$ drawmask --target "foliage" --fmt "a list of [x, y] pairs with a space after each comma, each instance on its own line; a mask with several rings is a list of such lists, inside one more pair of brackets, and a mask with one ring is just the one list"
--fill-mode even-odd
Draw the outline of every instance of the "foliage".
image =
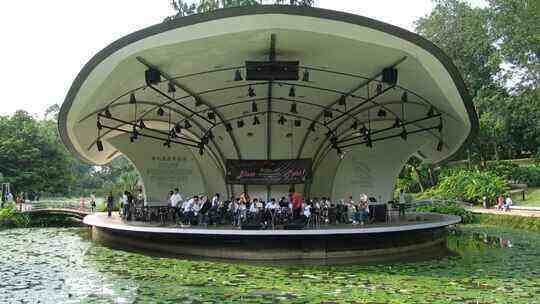
[[506, 183], [501, 177], [489, 171], [470, 170], [458, 169], [445, 170], [440, 177], [440, 182], [434, 190], [435, 197], [446, 199], [450, 199], [473, 203], [478, 203], [481, 198], [485, 195], [487, 196], [489, 201], [494, 201], [497, 196], [506, 191]]
[[518, 183], [522, 183], [534, 187], [540, 186], [540, 165], [534, 165], [532, 166], [522, 167], [518, 167], [514, 169], [511, 176], [512, 180]]
[[52, 121], [38, 121], [25, 111], [17, 111], [12, 117], [0, 117], [0, 169], [6, 181], [11, 183], [15, 193], [34, 191], [50, 193], [67, 193], [67, 186], [73, 182], [73, 176], [70, 169], [71, 161], [67, 151], [61, 143], [57, 132], [56, 123]]
[[10, 204], [0, 209], [0, 227], [27, 227], [30, 221], [28, 216], [17, 211], [14, 204]]
[[510, 161], [499, 161], [497, 162], [491, 162], [486, 165], [486, 170], [490, 171], [496, 175], [506, 180], [508, 180], [512, 179], [513, 174], [514, 170], [520, 166]]
[[487, 225], [491, 225], [499, 227], [506, 227], [516, 229], [521, 229], [531, 231], [540, 231], [540, 218], [535, 217], [531, 217], [512, 215], [506, 215], [484, 214], [476, 214], [476, 221], [482, 224]]
[[447, 201], [449, 202], [436, 202], [430, 205], [424, 205], [416, 207], [416, 211], [423, 212], [431, 212], [445, 214], [456, 215], [462, 217], [462, 223], [468, 224], [469, 223], [473, 223], [475, 220], [474, 214], [466, 209], [461, 205], [455, 202]]

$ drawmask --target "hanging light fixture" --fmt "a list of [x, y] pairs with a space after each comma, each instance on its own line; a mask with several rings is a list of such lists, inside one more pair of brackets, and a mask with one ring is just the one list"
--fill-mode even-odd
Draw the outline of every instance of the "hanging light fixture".
[[168, 138], [163, 144], [163, 146], [168, 147], [166, 148], [171, 148], [171, 142]]
[[382, 83], [381, 85], [380, 83], [376, 85], [376, 94], [378, 95], [382, 94]]
[[112, 116], [112, 115], [108, 107], [107, 107], [104, 112], [104, 113], [107, 118], [111, 118]]
[[103, 148], [103, 144], [101, 140], [97, 140], [96, 142], [97, 150], [100, 152], [104, 150]]
[[164, 111], [162, 107], [159, 107], [157, 110], [157, 115], [161, 117], [162, 116], [164, 115]]
[[326, 118], [332, 118], [333, 116], [333, 115], [332, 111], [328, 110], [324, 110], [323, 115]]
[[345, 95], [341, 95], [341, 96], [338, 101], [338, 104], [342, 106], [345, 106], [346, 104], [346, 97]]
[[311, 81], [310, 80], [310, 74], [308, 69], [305, 69], [303, 74], [302, 81], [307, 82]]
[[316, 131], [315, 126], [315, 122], [312, 122], [309, 127], [308, 130], [312, 132], [315, 132]]
[[231, 132], [233, 129], [231, 124], [230, 123], [226, 123], [225, 126], [227, 132]]
[[442, 132], [443, 128], [442, 116], [441, 118], [440, 116], [439, 121], [439, 126], [438, 124], [437, 129], [439, 133]]
[[100, 120], [99, 117], [98, 117], [96, 125], [98, 130], [101, 130], [103, 127], [103, 125], [102, 125]]
[[298, 113], [297, 110], [297, 106], [296, 102], [294, 102], [291, 104], [290, 113], [296, 114]]
[[174, 139], [177, 138], [177, 134], [175, 130], [175, 128], [174, 128], [172, 129], [171, 129], [169, 133], [170, 137]]
[[400, 121], [399, 117], [396, 116], [395, 119], [393, 126], [393, 128], [397, 128], [400, 127], [401, 123], [401, 119]]
[[208, 119], [213, 120], [215, 120], [215, 113], [213, 112], [208, 112], [207, 115]]
[[129, 103], [131, 104], [135, 104], [137, 101], [134, 93], [132, 93], [131, 92], [130, 97]]
[[208, 140], [209, 139], [211, 140], [214, 139], [214, 136], [212, 131], [210, 129], [207, 133]]
[[240, 119], [240, 120], [237, 121], [237, 126], [238, 128], [242, 128], [244, 125], [244, 121]]
[[253, 120], [253, 124], [251, 125], [260, 125], [260, 121], [258, 117], [256, 116], [254, 116]]
[[146, 126], [143, 120], [141, 119], [139, 123], [139, 128], [141, 129], [145, 129], [146, 127]]
[[441, 150], [442, 152], [443, 146], [444, 144], [442, 140], [439, 140], [438, 144], [437, 145], [436, 150], [440, 152]]
[[352, 123], [351, 128], [353, 130], [359, 129], [358, 128], [358, 123], [356, 120]]
[[294, 126], [297, 127], [301, 127], [301, 121], [302, 120], [298, 119], [294, 121]]
[[257, 102], [253, 101], [251, 107], [251, 111], [254, 113], [258, 112], [258, 108], [256, 103]]
[[284, 125], [286, 121], [285, 117], [282, 115], [281, 114], [279, 120], [278, 118], [278, 122], [280, 125]]
[[328, 138], [332, 136], [332, 132], [330, 129], [329, 131], [325, 133], [326, 137]]
[[364, 125], [363, 125], [361, 129], [360, 128], [360, 132], [364, 135], [367, 135], [369, 132], [368, 128]]
[[429, 117], [433, 117], [435, 113], [435, 110], [433, 106], [431, 106], [427, 113], [428, 118]]
[[195, 101], [195, 107], [199, 107], [200, 106], [203, 104], [202, 99], [201, 101], [200, 97], [194, 97]]
[[408, 95], [406, 91], [404, 92], [403, 92], [401, 97], [401, 101], [404, 103], [408, 102]]
[[188, 119], [186, 119], [184, 123], [184, 128], [186, 129], [190, 129], [192, 126]]
[[382, 107], [381, 107], [377, 113], [378, 117], [386, 117], [387, 113]]
[[407, 139], [408, 134], [406, 129], [404, 126], [401, 133], [400, 132], [400, 137], [404, 140], [406, 141]]
[[180, 123], [181, 122], [177, 122], [174, 127], [174, 131], [178, 134], [180, 134], [182, 131], [182, 127]]
[[176, 92], [176, 88], [174, 84], [170, 81], [169, 83], [168, 81], [168, 93], [174, 93]]
[[251, 97], [255, 97], [256, 95], [254, 90], [251, 85], [249, 85], [248, 90], [248, 96]]
[[289, 96], [290, 97], [294, 97], [296, 96], [295, 91], [295, 86], [293, 84], [290, 88], [288, 97]]
[[370, 135], [369, 137], [368, 135], [367, 139], [366, 146], [370, 148], [374, 147], [373, 146], [372, 140]]
[[243, 79], [240, 69], [236, 69], [234, 76], [234, 81], [242, 81]]

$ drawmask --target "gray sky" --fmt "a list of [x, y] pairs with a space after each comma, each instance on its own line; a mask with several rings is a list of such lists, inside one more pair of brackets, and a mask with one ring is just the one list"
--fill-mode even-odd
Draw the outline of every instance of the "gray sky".
[[[11, 114], [17, 110], [22, 109], [40, 117], [48, 106], [56, 103], [61, 104], [72, 82], [85, 63], [96, 53], [117, 39], [136, 30], [161, 22], [165, 17], [174, 13], [170, 5], [170, 0], [57, 0], [55, 1], [3, 1], [0, 5], [0, 26], [2, 30], [0, 52], [3, 71], [0, 75], [3, 100], [0, 115]], [[412, 30], [414, 20], [429, 13], [432, 7], [431, 0], [317, 0], [319, 7], [359, 14]], [[484, 0], [472, 0], [475, 5]]]

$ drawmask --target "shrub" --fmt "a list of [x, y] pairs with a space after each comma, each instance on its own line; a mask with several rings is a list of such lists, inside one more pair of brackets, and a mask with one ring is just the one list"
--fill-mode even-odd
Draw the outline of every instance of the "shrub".
[[462, 222], [466, 224], [471, 223], [475, 221], [475, 217], [472, 212], [467, 210], [459, 204], [454, 202], [446, 202], [442, 203], [435, 203], [431, 205], [425, 205], [416, 207], [416, 211], [423, 212], [431, 212], [445, 214], [456, 215], [462, 217]]
[[526, 184], [534, 187], [540, 186], [540, 165], [533, 165], [531, 166], [523, 167], [519, 167], [515, 168], [512, 174], [511, 178], [514, 182]]
[[495, 161], [487, 164], [486, 169], [506, 180], [512, 179], [513, 171], [520, 167], [519, 166], [519, 165], [509, 161]]
[[469, 170], [459, 169], [445, 171], [441, 174], [440, 181], [433, 193], [435, 197], [461, 201], [472, 203], [478, 203], [484, 195], [487, 196], [489, 201], [494, 201], [497, 196], [506, 191], [506, 184], [503, 178], [490, 171]]
[[17, 211], [14, 204], [11, 204], [0, 210], [0, 227], [25, 227], [29, 225], [30, 220], [28, 216], [24, 214]]

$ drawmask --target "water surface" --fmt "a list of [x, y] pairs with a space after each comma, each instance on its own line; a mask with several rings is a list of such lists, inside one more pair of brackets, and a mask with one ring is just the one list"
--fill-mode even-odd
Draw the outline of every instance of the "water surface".
[[540, 303], [540, 233], [471, 225], [463, 227], [449, 237], [449, 246], [457, 255], [430, 261], [384, 265], [297, 266], [293, 265], [284, 266], [237, 264], [220, 262], [196, 261], [155, 257], [111, 249], [93, 244], [88, 238], [88, 230], [83, 228], [57, 228], [17, 229], [0, 231], [0, 303], [268, 303]]

